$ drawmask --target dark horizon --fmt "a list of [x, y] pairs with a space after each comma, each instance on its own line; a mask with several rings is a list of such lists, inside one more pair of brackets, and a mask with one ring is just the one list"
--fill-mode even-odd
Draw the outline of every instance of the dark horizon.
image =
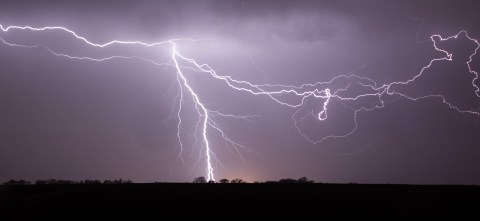
[[162, 183], [158, 184], [82, 185], [32, 185], [0, 186], [0, 205], [1, 217], [10, 220], [110, 220], [127, 219], [156, 220], [160, 218], [191, 219], [205, 218], [219, 220], [301, 219], [351, 218], [371, 217], [393, 219], [478, 219], [478, 198], [480, 194], [480, 186], [443, 186], [391, 185], [303, 184], [282, 183], [242, 184], [201, 184], [185, 183], [179, 184]]
[[[50, 0], [40, 1], [25, 0], [1, 3], [0, 26], [63, 27], [96, 44], [103, 44], [114, 40], [164, 43], [157, 46], [115, 44], [101, 48], [90, 44], [62, 29], [37, 31], [14, 29], [0, 31], [0, 104], [0, 184], [11, 179], [40, 180], [106, 180], [123, 179], [141, 183], [158, 182], [190, 182], [197, 177], [215, 176], [215, 180], [240, 178], [250, 182], [304, 177], [321, 183], [436, 184], [480, 185], [480, 80], [477, 73], [480, 69], [480, 57], [476, 53], [480, 36], [478, 5], [476, 1], [406, 1], [302, 0], [298, 1], [250, 0], [112, 1], [91, 2]], [[257, 87], [204, 73], [181, 56], [209, 65], [220, 76], [251, 83]], [[233, 89], [234, 85], [254, 91], [275, 93], [285, 88], [306, 93], [310, 96], [287, 93], [265, 95]], [[204, 111], [189, 89], [195, 93], [208, 114], [206, 137], [202, 133]], [[179, 68], [188, 83], [188, 88], [179, 77]], [[100, 61], [96, 60], [112, 56], [122, 56]], [[351, 74], [355, 77], [337, 77]]]

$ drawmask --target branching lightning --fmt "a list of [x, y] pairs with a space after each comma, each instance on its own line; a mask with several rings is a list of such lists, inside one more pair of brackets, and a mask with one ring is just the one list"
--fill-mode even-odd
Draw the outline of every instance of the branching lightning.
[[[139, 56], [126, 56], [116, 55], [108, 57], [98, 58], [75, 56], [57, 52], [44, 45], [26, 45], [9, 42], [0, 36], [0, 41], [5, 45], [13, 47], [32, 48], [43, 48], [56, 56], [72, 59], [100, 62], [115, 59], [136, 59], [160, 66], [171, 66], [175, 68], [177, 84], [179, 89], [177, 100], [176, 116], [178, 120], [176, 126], [177, 131], [176, 135], [179, 146], [179, 157], [183, 160], [184, 145], [182, 132], [184, 123], [182, 116], [188, 96], [192, 98], [194, 111], [198, 115], [194, 130], [195, 139], [201, 140], [199, 145], [205, 157], [206, 169], [206, 177], [208, 181], [215, 180], [213, 162], [217, 160], [209, 139], [210, 133], [218, 133], [228, 148], [232, 147], [242, 158], [241, 151], [248, 151], [247, 147], [231, 139], [227, 135], [217, 123], [217, 118], [227, 118], [249, 120], [257, 116], [243, 116], [232, 114], [226, 114], [209, 108], [191, 85], [188, 79], [184, 74], [184, 70], [187, 69], [211, 76], [213, 80], [220, 80], [233, 90], [257, 96], [266, 96], [279, 105], [294, 109], [292, 119], [299, 134], [313, 144], [317, 144], [327, 139], [346, 137], [354, 133], [358, 127], [357, 118], [359, 113], [363, 111], [370, 111], [385, 107], [385, 97], [392, 96], [398, 96], [413, 102], [425, 99], [439, 99], [450, 108], [460, 113], [480, 116], [480, 112], [476, 110], [464, 110], [454, 105], [441, 94], [434, 94], [415, 97], [394, 90], [393, 86], [406, 86], [422, 77], [425, 71], [437, 62], [446, 61], [452, 61], [452, 54], [437, 46], [438, 41], [446, 41], [464, 35], [469, 40], [475, 43], [476, 47], [466, 63], [469, 72], [473, 75], [472, 84], [476, 97], [480, 98], [480, 89], [475, 83], [478, 79], [478, 73], [472, 69], [471, 64], [480, 46], [478, 40], [470, 37], [466, 31], [461, 31], [454, 35], [445, 38], [440, 35], [432, 35], [430, 38], [436, 51], [442, 53], [443, 57], [433, 59], [416, 74], [411, 78], [404, 81], [398, 81], [380, 85], [370, 78], [359, 76], [353, 72], [336, 76], [329, 81], [303, 84], [299, 86], [275, 84], [254, 84], [248, 81], [235, 79], [228, 75], [219, 74], [207, 64], [201, 64], [194, 59], [185, 57], [177, 48], [177, 44], [182, 41], [197, 41], [206, 39], [172, 39], [165, 41], [150, 43], [138, 41], [128, 41], [114, 40], [103, 44], [95, 43], [65, 27], [44, 27], [38, 28], [27, 26], [0, 26], [3, 33], [16, 30], [27, 32], [58, 31], [70, 34], [74, 38], [91, 47], [103, 48], [118, 45], [135, 45], [153, 48], [158, 46], [167, 47], [171, 50], [170, 61], [162, 63], [154, 60]], [[328, 119], [329, 105], [333, 102], [338, 102], [353, 110], [354, 126], [347, 132], [340, 134], [331, 134], [316, 139], [309, 137], [301, 128], [297, 118], [311, 100], [320, 102], [318, 110], [311, 110], [309, 116], [320, 122]], [[371, 91], [353, 96], [345, 96], [341, 94], [350, 91], [353, 85], [360, 86]], [[358, 107], [349, 103], [368, 98], [376, 100], [373, 105], [362, 106]], [[332, 89], [331, 85], [338, 80], [345, 80], [349, 82], [344, 88]], [[295, 97], [294, 101], [285, 98], [286, 96]]]

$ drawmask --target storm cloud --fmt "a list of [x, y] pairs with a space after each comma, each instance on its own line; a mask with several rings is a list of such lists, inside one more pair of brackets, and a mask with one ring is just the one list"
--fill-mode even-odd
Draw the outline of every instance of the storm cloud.
[[[299, 1], [230, 1], [214, 0], [192, 1], [11, 1], [3, 3], [0, 9], [1, 25], [64, 26], [94, 41], [103, 43], [115, 39], [153, 42], [177, 38], [212, 38], [206, 41], [183, 42], [178, 46], [183, 55], [208, 64], [220, 73], [258, 84], [266, 83], [292, 85], [328, 81], [338, 75], [353, 72], [382, 84], [410, 79], [433, 59], [445, 56], [435, 50], [429, 37], [433, 34], [451, 36], [465, 29], [471, 38], [480, 39], [479, 19], [475, 1]], [[140, 60], [113, 60], [100, 63], [74, 60], [54, 56], [43, 48], [27, 49], [10, 47], [0, 44], [0, 104], [0, 179], [130, 179], [140, 182], [163, 181], [190, 181], [194, 177], [204, 175], [204, 161], [198, 160], [200, 152], [190, 139], [184, 163], [178, 157], [178, 143], [176, 139], [176, 118], [171, 117], [176, 104], [175, 70], [171, 67], [158, 67]], [[243, 159], [225, 145], [218, 135], [212, 135], [213, 147], [220, 162], [215, 166], [217, 177], [242, 178], [251, 181], [305, 176], [323, 182], [480, 184], [479, 118], [468, 114], [458, 114], [436, 98], [413, 103], [404, 99], [390, 99], [385, 108], [358, 114], [358, 130], [347, 138], [333, 139], [314, 145], [306, 141], [295, 128], [291, 118], [296, 110], [281, 107], [266, 96], [256, 96], [231, 90], [224, 83], [192, 71], [185, 71], [202, 100], [211, 108], [229, 113], [258, 116], [249, 121], [223, 119], [218, 121], [231, 137], [247, 146], [252, 151], [242, 152]], [[465, 63], [476, 46], [465, 36], [437, 45], [453, 54], [453, 62], [436, 63], [416, 84], [395, 89], [413, 96], [443, 93], [447, 99], [461, 108], [479, 110], [480, 105], [472, 86], [473, 77]], [[76, 56], [110, 56], [114, 54], [145, 56], [161, 63], [168, 60], [169, 47], [157, 50], [126, 46], [102, 50], [85, 46], [67, 34], [58, 32], [34, 33], [25, 30], [9, 33], [0, 33], [0, 37], [12, 42], [45, 45], [58, 51]], [[309, 137], [317, 138], [329, 133], [344, 133], [354, 126], [353, 112], [340, 103], [332, 103], [329, 122], [301, 121], [311, 108], [318, 108], [314, 105], [295, 115]], [[479, 69], [478, 55], [471, 64], [474, 71]], [[348, 82], [339, 82], [337, 86], [343, 88]]]

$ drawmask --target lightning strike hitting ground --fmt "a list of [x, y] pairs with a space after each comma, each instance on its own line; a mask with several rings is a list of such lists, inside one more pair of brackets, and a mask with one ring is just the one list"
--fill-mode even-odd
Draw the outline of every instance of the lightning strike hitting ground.
[[[168, 46], [171, 51], [170, 61], [161, 63], [154, 60], [139, 56], [126, 56], [116, 55], [98, 58], [74, 56], [57, 52], [44, 45], [27, 45], [14, 43], [7, 41], [1, 36], [0, 41], [4, 44], [12, 47], [33, 48], [44, 48], [54, 55], [65, 58], [100, 62], [113, 59], [136, 59], [160, 66], [171, 66], [175, 68], [177, 82], [179, 90], [176, 115], [178, 119], [176, 136], [180, 147], [179, 156], [182, 160], [184, 145], [182, 133], [184, 122], [182, 115], [187, 96], [192, 98], [194, 111], [198, 114], [194, 134], [196, 141], [199, 137], [202, 142], [194, 144], [201, 146], [201, 152], [205, 153], [206, 177], [208, 181], [215, 181], [213, 161], [219, 162], [209, 140], [209, 135], [216, 132], [223, 138], [228, 148], [232, 147], [241, 157], [241, 151], [248, 151], [247, 147], [230, 139], [215, 121], [217, 117], [248, 120], [256, 116], [244, 116], [222, 113], [218, 111], [209, 109], [197, 92], [192, 88], [188, 79], [182, 71], [186, 69], [210, 75], [213, 80], [219, 80], [225, 83], [233, 90], [257, 96], [267, 96], [279, 105], [295, 109], [292, 119], [299, 134], [312, 144], [316, 144], [331, 138], [342, 138], [353, 134], [358, 128], [357, 118], [359, 113], [363, 111], [370, 111], [385, 107], [385, 97], [398, 96], [413, 102], [425, 99], [439, 99], [450, 108], [460, 113], [480, 116], [480, 112], [476, 110], [465, 110], [454, 105], [441, 94], [433, 94], [415, 97], [394, 90], [393, 86], [407, 86], [421, 77], [434, 63], [444, 61], [452, 61], [452, 54], [445, 50], [438, 47], [436, 43], [450, 40], [463, 35], [470, 41], [476, 44], [475, 50], [469, 55], [469, 59], [466, 63], [469, 72], [473, 75], [472, 84], [476, 97], [480, 98], [480, 89], [475, 83], [478, 78], [478, 73], [472, 69], [471, 63], [480, 46], [478, 40], [471, 38], [466, 31], [461, 31], [454, 35], [445, 38], [440, 35], [432, 35], [430, 39], [435, 50], [445, 55], [440, 58], [434, 58], [415, 75], [411, 78], [404, 81], [398, 81], [380, 85], [370, 78], [359, 76], [353, 72], [335, 77], [329, 81], [303, 84], [299, 86], [274, 84], [254, 84], [248, 81], [237, 80], [227, 75], [220, 75], [207, 64], [200, 64], [194, 59], [183, 56], [177, 48], [177, 44], [182, 41], [213, 40], [209, 39], [172, 39], [165, 41], [150, 43], [138, 41], [128, 41], [114, 40], [103, 44], [95, 43], [65, 27], [44, 27], [38, 28], [27, 26], [0, 26], [2, 32], [16, 31], [23, 31], [27, 34], [32, 31], [59, 31], [67, 33], [88, 46], [100, 48], [111, 47], [115, 45], [135, 45], [154, 48], [158, 46], [164, 47]], [[354, 127], [342, 134], [331, 134], [315, 139], [307, 135], [301, 128], [298, 121], [298, 114], [307, 107], [308, 102], [321, 101], [315, 104], [320, 109], [309, 111], [310, 115], [306, 115], [301, 118], [311, 117], [320, 123], [328, 119], [328, 108], [330, 103], [338, 102], [353, 111]], [[353, 85], [357, 85], [369, 90], [369, 93], [361, 93], [355, 96], [345, 96], [341, 94], [350, 91]], [[369, 101], [370, 105], [356, 106], [350, 103], [371, 97], [375, 102]], [[345, 80], [349, 82], [345, 87], [334, 89], [333, 84], [339, 80]], [[289, 95], [295, 97], [294, 101], [284, 98]]]

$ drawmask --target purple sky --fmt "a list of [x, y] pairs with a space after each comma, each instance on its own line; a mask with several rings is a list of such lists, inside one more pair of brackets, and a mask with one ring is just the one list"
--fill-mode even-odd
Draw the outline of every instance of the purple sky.
[[[480, 39], [479, 16], [475, 1], [337, 1], [229, 1], [221, 0], [183, 1], [96, 1], [11, 1], [0, 6], [0, 25], [39, 26], [64, 26], [94, 42], [103, 43], [116, 39], [154, 42], [177, 38], [214, 37], [209, 40], [194, 42], [178, 42], [178, 49], [183, 55], [209, 65], [221, 74], [258, 84], [297, 85], [327, 81], [338, 75], [356, 70], [355, 75], [371, 78], [380, 85], [410, 79], [433, 59], [445, 56], [434, 48], [430, 35], [437, 34], [447, 37], [466, 29], [471, 38]], [[175, 68], [171, 66], [156, 66], [140, 60], [121, 59], [99, 62], [58, 57], [41, 47], [30, 49], [0, 45], [0, 181], [11, 179], [131, 179], [137, 182], [169, 181], [191, 181], [195, 177], [205, 175], [205, 160], [201, 147], [194, 144], [195, 111], [190, 97], [183, 107], [185, 149], [180, 160], [176, 117], [178, 88]], [[213, 129], [208, 138], [220, 163], [214, 163], [216, 179], [239, 177], [249, 181], [275, 180], [287, 177], [298, 178], [304, 176], [322, 182], [441, 184], [480, 184], [480, 116], [458, 113], [436, 98], [412, 101], [396, 96], [385, 97], [385, 108], [357, 113], [357, 131], [346, 138], [329, 139], [313, 145], [299, 134], [291, 117], [295, 118], [303, 133], [312, 139], [320, 139], [331, 134], [345, 134], [355, 126], [352, 107], [369, 107], [379, 102], [373, 99], [356, 102], [331, 102], [327, 121], [309, 120], [309, 111], [319, 111], [323, 101], [312, 99], [303, 109], [283, 107], [266, 96], [257, 96], [229, 88], [224, 82], [199, 72], [185, 70], [186, 75], [202, 101], [209, 109], [231, 114], [259, 115], [248, 120], [218, 118], [216, 122], [230, 138], [248, 147], [251, 151], [240, 151], [242, 158], [226, 144]], [[463, 110], [480, 111], [480, 98], [476, 96], [472, 81], [475, 76], [468, 71], [467, 61], [477, 45], [463, 34], [456, 39], [438, 43], [438, 47], [453, 54], [453, 60], [436, 62], [414, 83], [392, 89], [412, 97], [441, 93], [450, 103]], [[44, 45], [55, 51], [75, 56], [103, 57], [112, 55], [141, 56], [161, 62], [169, 62], [170, 48], [151, 48], [121, 45], [103, 49], [90, 47], [62, 31], [16, 31], [0, 32], [0, 37], [9, 42], [28, 45]], [[367, 93], [364, 87], [353, 88], [343, 96]], [[472, 70], [480, 70], [480, 57], [475, 55], [471, 64]], [[340, 81], [328, 86], [339, 89], [349, 83]]]

